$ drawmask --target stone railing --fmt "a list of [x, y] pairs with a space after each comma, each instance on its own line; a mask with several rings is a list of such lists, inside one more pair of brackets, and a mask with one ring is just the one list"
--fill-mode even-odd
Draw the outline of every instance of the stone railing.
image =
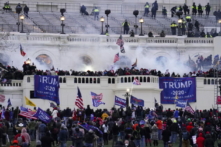
[[[63, 42], [61, 43], [67, 42], [65, 43], [85, 42], [110, 43], [116, 42], [119, 37], [119, 35], [110, 35], [110, 36], [91, 34], [86, 35], [80, 34], [67, 34], [63, 35], [57, 34], [34, 33], [28, 34], [14, 33], [10, 33], [9, 37], [8, 35], [8, 40], [11, 41], [34, 41], [43, 42], [41, 41], [48, 42]], [[214, 38], [190, 38], [184, 37], [180, 38], [180, 37], [175, 38], [174, 36], [168, 36], [164, 38], [158, 37], [154, 38], [150, 38], [147, 36], [139, 37], [141, 36], [131, 37], [127, 36], [129, 35], [123, 35], [123, 38], [124, 42], [129, 44], [132, 43], [141, 43], [166, 44], [196, 44], [213, 45], [214, 41]]]
[[9, 83], [2, 83], [1, 82], [0, 87], [22, 87], [22, 82], [24, 81], [20, 80], [13, 80]]
[[[59, 83], [62, 84], [66, 84], [66, 83], [74, 85], [72, 84], [99, 84], [103, 83], [107, 85], [108, 84], [132, 84], [134, 78], [138, 79], [142, 84], [146, 83], [147, 84], [158, 84], [159, 80], [160, 79], [156, 76], [146, 75], [130, 75], [126, 76], [115, 76], [111, 77], [107, 76], [59, 76]], [[22, 87], [22, 83], [24, 80], [24, 83], [30, 83], [32, 86], [34, 82], [34, 76], [25, 76], [23, 80], [12, 80], [11, 83], [4, 84], [0, 84], [0, 90], [2, 86], [3, 87]]]
[[218, 80], [215, 78], [206, 78], [204, 79], [203, 80], [203, 84], [206, 85], [213, 85], [213, 86], [217, 84], [217, 80], [218, 82], [218, 84], [221, 85], [221, 81], [220, 77]]
[[184, 43], [189, 44], [213, 44], [213, 38], [185, 38]]

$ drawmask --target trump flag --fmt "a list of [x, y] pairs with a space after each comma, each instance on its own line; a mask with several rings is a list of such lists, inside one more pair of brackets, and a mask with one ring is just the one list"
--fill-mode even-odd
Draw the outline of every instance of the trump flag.
[[99, 95], [93, 92], [91, 92], [92, 100], [93, 106], [96, 107], [97, 107], [102, 104], [106, 104], [103, 102], [102, 103], [103, 95], [102, 93], [100, 94]]
[[179, 100], [184, 100], [190, 102], [196, 102], [196, 80], [194, 77], [180, 78], [162, 77], [161, 76], [159, 83], [159, 88], [164, 90], [161, 91], [161, 103], [164, 104], [174, 104], [174, 103], [179, 97]]
[[35, 75], [34, 78], [34, 93], [35, 97], [36, 97], [53, 101], [57, 103], [58, 105], [60, 104], [59, 97], [59, 80], [58, 76], [49, 76]]
[[144, 100], [140, 99], [137, 98], [131, 95], [131, 98], [130, 103], [135, 105], [144, 107]]
[[50, 122], [52, 118], [44, 111], [42, 109], [38, 108], [37, 112], [32, 116], [35, 117], [46, 123], [49, 123]]
[[126, 100], [119, 97], [115, 96], [115, 105], [122, 107], [126, 107]]

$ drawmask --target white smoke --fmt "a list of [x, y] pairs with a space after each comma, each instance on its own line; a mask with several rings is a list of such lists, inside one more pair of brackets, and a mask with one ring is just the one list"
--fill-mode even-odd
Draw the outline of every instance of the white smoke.
[[[103, 43], [101, 45], [94, 43], [90, 46], [90, 48], [86, 45], [82, 44], [79, 48], [70, 49], [64, 54], [60, 54], [57, 61], [53, 61], [55, 69], [66, 70], [87, 71], [87, 70], [96, 71], [100, 71], [109, 70], [112, 68], [116, 71], [119, 67], [114, 65], [113, 61], [115, 55], [119, 52], [121, 57], [123, 55], [127, 57], [133, 65], [137, 57], [138, 63], [136, 69], [145, 68], [150, 70], [153, 69], [160, 70], [164, 74], [167, 69], [168, 69], [170, 73], [175, 72], [175, 74], [179, 73], [181, 76], [185, 73], [190, 73], [191, 69], [183, 64], [188, 60], [188, 53], [179, 57], [179, 54], [175, 51], [164, 51], [170, 54], [166, 57], [167, 61], [163, 66], [157, 62], [156, 58], [159, 56], [155, 55], [158, 51], [153, 48], [147, 49], [148, 45], [143, 47], [139, 46], [136, 48], [132, 48], [125, 42], [125, 49], [126, 53], [120, 53], [120, 49], [115, 43], [116, 42], [111, 43], [107, 42], [107, 43], [104, 47]], [[22, 57], [18, 52], [13, 52], [7, 53], [10, 57], [8, 64], [13, 66], [18, 68], [18, 69], [22, 70], [22, 65], [29, 57], [39, 70], [46, 70], [51, 68], [46, 65], [40, 63], [36, 59], [36, 57], [29, 56], [29, 50], [26, 50], [27, 57]], [[91, 59], [92, 63], [87, 65], [82, 62], [82, 56], [87, 56]], [[131, 65], [126, 65], [130, 68], [131, 68]], [[48, 49], [52, 51], [54, 49]]]

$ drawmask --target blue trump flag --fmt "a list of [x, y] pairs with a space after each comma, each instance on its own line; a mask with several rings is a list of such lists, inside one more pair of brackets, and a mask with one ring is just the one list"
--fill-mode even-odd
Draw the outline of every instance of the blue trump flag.
[[100, 94], [99, 95], [93, 92], [91, 92], [92, 100], [93, 106], [96, 107], [97, 107], [102, 104], [106, 104], [103, 102], [102, 103], [103, 95], [102, 93]]
[[131, 95], [130, 103], [136, 105], [144, 107], [144, 100], [140, 99], [137, 98]]
[[32, 116], [35, 117], [46, 123], [49, 123], [51, 121], [51, 117], [44, 111], [42, 109], [38, 108], [37, 112]]
[[57, 103], [58, 105], [60, 104], [59, 97], [59, 77], [57, 76], [47, 76], [35, 75], [34, 78], [34, 93], [35, 97], [36, 97], [53, 101]]
[[176, 103], [176, 107], [178, 107], [185, 108], [187, 104], [187, 101], [185, 100], [177, 100]]
[[115, 105], [122, 107], [126, 107], [126, 100], [119, 97], [115, 96]]
[[179, 100], [184, 100], [190, 102], [196, 102], [196, 81], [195, 77], [180, 78], [162, 77], [160, 78], [159, 87], [160, 89], [164, 89], [161, 92], [161, 103], [164, 104], [174, 104], [174, 102], [178, 99], [176, 99], [178, 96]]
[[80, 126], [87, 130], [88, 132], [91, 128], [91, 130], [96, 131], [96, 130], [101, 134], [103, 134], [103, 132], [98, 128], [94, 126], [86, 124], [81, 124]]

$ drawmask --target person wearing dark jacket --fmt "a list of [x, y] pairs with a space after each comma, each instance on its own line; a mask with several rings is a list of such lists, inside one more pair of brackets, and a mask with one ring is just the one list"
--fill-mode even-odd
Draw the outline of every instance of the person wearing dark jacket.
[[155, 19], [156, 17], [156, 13], [158, 9], [158, 4], [156, 0], [152, 5], [152, 9], [151, 10], [152, 14], [152, 18]]
[[205, 147], [214, 147], [214, 142], [215, 142], [210, 134], [206, 134], [206, 138], [204, 144]]
[[24, 13], [26, 17], [26, 18], [30, 18], [28, 16], [29, 8], [26, 4], [25, 7], [23, 9]]
[[173, 122], [170, 127], [171, 135], [171, 140], [170, 138], [171, 143], [175, 143], [176, 142], [177, 136], [179, 132], [179, 127], [177, 123], [177, 120], [176, 119], [173, 119], [172, 123]]
[[195, 24], [195, 26], [198, 32], [199, 30], [200, 23], [196, 20], [194, 26]]
[[185, 16], [188, 12], [188, 16], [189, 14], [189, 9], [187, 5], [185, 3], [183, 7], [184, 13]]
[[210, 11], [211, 7], [209, 3], [207, 3], [207, 5], [205, 7], [206, 11], [206, 15], [209, 16]]
[[124, 29], [124, 34], [128, 34], [130, 27], [129, 28], [130, 24], [126, 19], [125, 22], [122, 23], [122, 25]]
[[79, 129], [77, 126], [75, 129], [75, 132], [73, 134], [73, 139], [75, 140], [74, 143], [75, 141], [75, 146], [78, 147], [82, 147], [83, 145], [82, 140], [83, 142], [83, 134]]
[[42, 147], [52, 147], [52, 144], [53, 140], [49, 132], [48, 133], [47, 131], [46, 136], [42, 137], [41, 140]]
[[170, 140], [171, 132], [169, 127], [165, 127], [167, 128], [162, 132], [162, 136], [163, 138], [162, 139], [164, 143], [164, 147], [167, 147], [168, 145], [168, 141]]
[[86, 14], [86, 8], [83, 4], [80, 9], [81, 14], [84, 15]]
[[93, 142], [94, 138], [93, 130], [90, 129], [88, 133], [86, 133], [85, 138], [85, 147], [92, 147], [93, 146]]

